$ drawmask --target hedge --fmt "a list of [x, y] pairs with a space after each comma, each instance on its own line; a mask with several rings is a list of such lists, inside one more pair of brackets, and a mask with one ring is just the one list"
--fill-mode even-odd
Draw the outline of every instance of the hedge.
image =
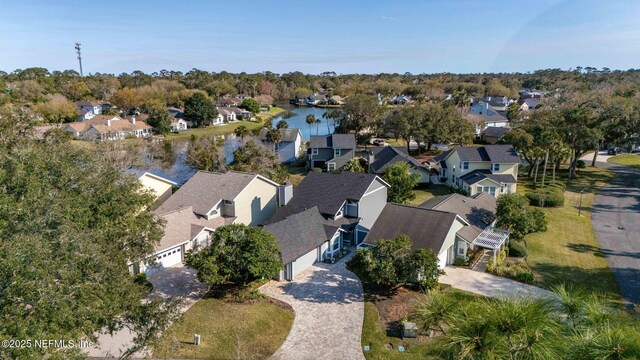
[[509, 245], [508, 250], [509, 248], [508, 253], [510, 257], [523, 257], [527, 256], [527, 250], [525, 246], [518, 242], [514, 241], [512, 241]]
[[548, 186], [550, 187], [540, 188], [532, 191], [526, 192], [525, 196], [529, 199], [531, 206], [542, 206], [542, 200], [544, 203], [544, 207], [559, 207], [563, 206], [565, 201], [564, 192], [560, 187], [554, 186]]

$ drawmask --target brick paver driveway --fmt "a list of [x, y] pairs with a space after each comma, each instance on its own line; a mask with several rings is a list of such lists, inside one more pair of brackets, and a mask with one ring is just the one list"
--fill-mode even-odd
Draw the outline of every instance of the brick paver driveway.
[[306, 360], [311, 359], [338, 359], [343, 360], [364, 359], [361, 347], [361, 333], [364, 314], [363, 291], [361, 283], [357, 277], [344, 267], [348, 257], [335, 264], [318, 263], [297, 276], [293, 282], [278, 282], [272, 281], [260, 288], [260, 291], [269, 296], [290, 304], [295, 312], [295, 318], [290, 332], [286, 340], [273, 356], [274, 359]]

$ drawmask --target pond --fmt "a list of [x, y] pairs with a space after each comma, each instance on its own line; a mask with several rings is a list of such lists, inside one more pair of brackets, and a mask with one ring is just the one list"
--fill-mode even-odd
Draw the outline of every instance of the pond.
[[[298, 107], [288, 104], [277, 104], [277, 106], [286, 109], [285, 113], [274, 118], [272, 122], [274, 128], [280, 120], [285, 120], [288, 124], [289, 128], [300, 128], [304, 140], [309, 140], [310, 135], [324, 135], [333, 133], [335, 129], [334, 120], [323, 118], [323, 114], [330, 109], [302, 106]], [[306, 123], [306, 116], [310, 114], [314, 115], [316, 119], [320, 120], [320, 124], [314, 124], [310, 126]]]

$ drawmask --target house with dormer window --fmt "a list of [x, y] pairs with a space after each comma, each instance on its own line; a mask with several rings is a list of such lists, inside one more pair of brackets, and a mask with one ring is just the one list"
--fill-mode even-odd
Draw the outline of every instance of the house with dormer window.
[[308, 157], [308, 163], [309, 169], [319, 168], [325, 171], [331, 171], [338, 170], [344, 166], [347, 162], [353, 159], [356, 148], [355, 134], [328, 134], [330, 135], [310, 136], [310, 145], [307, 151]]
[[516, 193], [518, 170], [521, 160], [512, 145], [486, 145], [481, 147], [469, 146], [457, 147], [439, 155], [434, 159], [437, 163], [440, 180], [453, 188], [463, 190], [470, 196], [485, 192], [497, 197], [503, 194]]

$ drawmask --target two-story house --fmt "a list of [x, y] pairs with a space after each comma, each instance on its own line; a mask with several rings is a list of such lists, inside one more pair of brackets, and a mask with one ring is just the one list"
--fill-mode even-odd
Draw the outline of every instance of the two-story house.
[[100, 115], [109, 111], [112, 107], [111, 103], [104, 101], [93, 100], [91, 101], [79, 101], [75, 102], [75, 104], [78, 116], [78, 120], [81, 121], [90, 119], [97, 115]]
[[310, 172], [295, 190], [295, 194], [286, 206], [279, 208], [274, 216], [266, 222], [265, 230], [271, 232], [279, 241], [284, 268], [279, 278], [289, 280], [318, 261], [332, 258], [346, 244], [356, 245], [362, 242], [386, 205], [388, 184], [376, 175], [345, 172], [340, 174], [320, 173]]
[[368, 163], [369, 172], [382, 176], [389, 167], [399, 162], [409, 164], [409, 172], [412, 174], [416, 173], [420, 175], [419, 183], [429, 183], [431, 174], [429, 169], [427, 167], [411, 156], [407, 154], [406, 147], [400, 147], [385, 146], [381, 147], [374, 147], [369, 150], [369, 165]]
[[132, 271], [149, 273], [180, 264], [183, 260], [185, 252], [200, 245], [206, 244], [217, 227], [230, 224], [242, 224], [253, 226], [261, 224], [272, 216], [279, 205], [284, 205], [292, 193], [291, 185], [280, 185], [262, 176], [248, 173], [235, 172], [219, 173], [199, 171], [158, 207], [153, 213], [165, 221], [164, 235], [153, 253], [144, 264], [131, 264]]
[[277, 143], [270, 142], [267, 135], [270, 130], [266, 128], [261, 128], [258, 138], [262, 143], [274, 149], [275, 152], [281, 163], [288, 163], [296, 161], [300, 152], [302, 144], [302, 135], [299, 128], [293, 128], [279, 129], [280, 135], [280, 141]]
[[344, 166], [349, 161], [353, 159], [356, 147], [355, 134], [328, 134], [330, 135], [310, 136], [310, 145], [308, 151], [308, 163], [309, 169], [318, 168], [328, 171], [338, 170]]
[[461, 146], [448, 151], [437, 156], [434, 160], [437, 161], [441, 180], [451, 187], [465, 191], [471, 196], [485, 192], [497, 197], [502, 194], [515, 193], [518, 173], [518, 167], [522, 162], [512, 145], [486, 145], [484, 146]]
[[488, 127], [510, 127], [510, 124], [504, 113], [499, 111], [488, 103], [489, 102], [482, 101], [472, 104], [468, 117], [474, 127], [475, 134], [478, 139], [481, 135], [481, 131]]

